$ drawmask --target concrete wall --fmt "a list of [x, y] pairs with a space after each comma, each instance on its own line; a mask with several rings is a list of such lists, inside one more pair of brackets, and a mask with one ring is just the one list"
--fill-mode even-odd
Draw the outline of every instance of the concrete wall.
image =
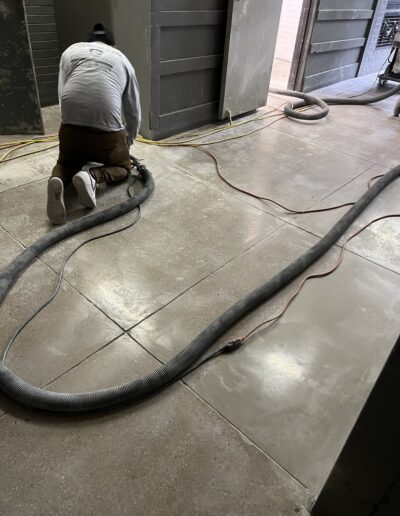
[[67, 47], [76, 42], [87, 41], [87, 37], [89, 32], [95, 23], [102, 22], [107, 26], [111, 27], [112, 23], [111, 10], [111, 0], [55, 0], [55, 4], [56, 22], [60, 48], [62, 53]]
[[37, 88], [34, 71], [28, 34], [23, 0], [0, 0], [0, 134], [35, 134], [43, 132], [43, 128]]
[[275, 58], [291, 62], [292, 60], [299, 24], [301, 11], [303, 0], [283, 0], [277, 43], [275, 54]]
[[151, 88], [150, 31], [151, 0], [55, 0], [57, 27], [61, 52], [74, 43], [87, 40], [88, 34], [95, 23], [101, 22], [114, 32], [117, 47], [128, 57], [135, 69], [138, 78], [141, 96], [142, 111], [142, 132], [146, 133], [149, 126], [149, 112]]

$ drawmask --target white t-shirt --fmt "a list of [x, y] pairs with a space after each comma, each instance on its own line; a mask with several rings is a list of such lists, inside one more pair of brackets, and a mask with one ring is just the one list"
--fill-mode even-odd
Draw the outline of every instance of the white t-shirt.
[[129, 135], [130, 143], [137, 137], [141, 120], [141, 112], [138, 85], [134, 69], [124, 54], [115, 48], [101, 42], [82, 42], [70, 46], [62, 55], [60, 63], [59, 84], [59, 98], [61, 109], [62, 123], [90, 127], [104, 131], [112, 132], [126, 129]]

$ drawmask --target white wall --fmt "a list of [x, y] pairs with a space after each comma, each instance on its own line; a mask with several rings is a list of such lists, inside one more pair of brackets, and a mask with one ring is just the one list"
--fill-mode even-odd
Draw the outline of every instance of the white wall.
[[279, 29], [276, 49], [275, 54], [275, 58], [285, 60], [291, 62], [294, 50], [297, 33], [299, 25], [302, 3], [303, 5], [303, 0], [283, 0], [283, 4], [282, 9]]

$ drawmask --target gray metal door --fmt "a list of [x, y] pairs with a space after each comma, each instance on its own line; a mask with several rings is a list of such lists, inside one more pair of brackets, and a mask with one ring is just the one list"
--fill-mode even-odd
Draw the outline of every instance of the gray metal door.
[[228, 14], [228, 20], [224, 59], [223, 75], [219, 115], [221, 119], [249, 112], [265, 105], [267, 98], [276, 43], [282, 0], [230, 0]]
[[217, 120], [221, 80], [227, 9], [227, 0], [152, 0], [151, 31], [151, 94], [150, 135], [154, 140]]
[[58, 81], [58, 71], [60, 55], [55, 16], [54, 0], [25, 0], [27, 20], [32, 50], [33, 59], [38, 86], [41, 106], [51, 105], [58, 103], [57, 85]]
[[308, 17], [303, 34], [299, 33], [297, 45], [302, 47], [299, 62], [292, 65], [296, 68], [295, 73], [294, 88], [304, 91], [310, 91], [357, 76], [361, 62], [365, 45], [369, 32], [377, 0], [305, 0], [304, 12]]

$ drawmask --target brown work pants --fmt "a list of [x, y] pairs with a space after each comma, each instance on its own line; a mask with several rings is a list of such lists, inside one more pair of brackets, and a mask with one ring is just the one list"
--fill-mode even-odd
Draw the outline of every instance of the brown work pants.
[[131, 168], [131, 163], [126, 131], [110, 132], [104, 132], [94, 131], [89, 128], [73, 125], [62, 124], [59, 133], [59, 157], [57, 163], [52, 172], [52, 177], [57, 177], [61, 179], [66, 187], [70, 183], [74, 175], [81, 170], [84, 165], [89, 162], [95, 162], [102, 163], [104, 166], [92, 170], [91, 173], [98, 183], [106, 181], [110, 183], [119, 182], [126, 179]]

